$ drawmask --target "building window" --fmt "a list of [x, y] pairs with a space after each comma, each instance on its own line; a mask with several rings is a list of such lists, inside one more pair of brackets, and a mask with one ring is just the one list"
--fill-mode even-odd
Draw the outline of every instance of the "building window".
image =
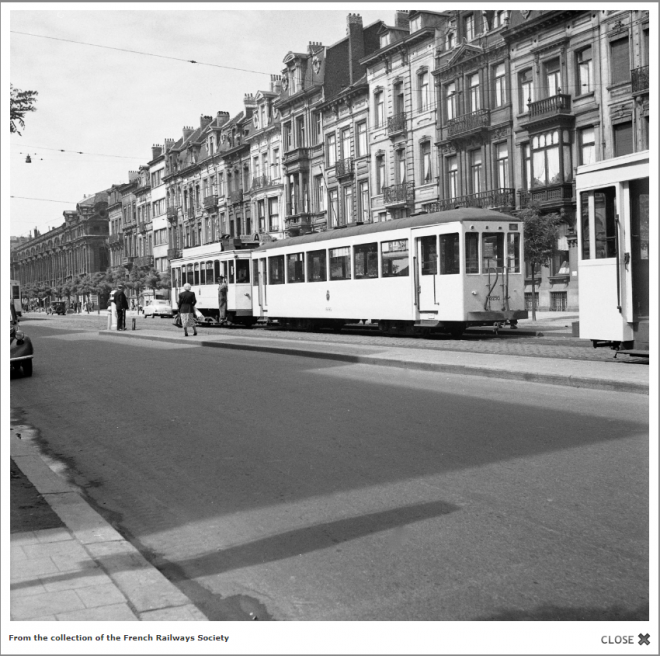
[[544, 64], [545, 79], [546, 85], [546, 97], [552, 97], [560, 93], [561, 84], [560, 67], [560, 61], [558, 57], [549, 61]]
[[480, 192], [482, 188], [482, 180], [483, 172], [482, 165], [483, 167], [481, 149], [477, 149], [469, 152], [470, 167], [470, 174], [471, 192], [476, 193]]
[[505, 64], [501, 63], [494, 68], [495, 88], [495, 106], [500, 107], [507, 103], [506, 94], [506, 74]]
[[428, 109], [430, 105], [429, 86], [429, 74], [426, 70], [419, 73], [417, 77], [418, 91], [418, 104], [419, 112]]
[[315, 211], [320, 213], [324, 211], [324, 181], [322, 175], [318, 175], [313, 178], [313, 187], [314, 199]]
[[257, 203], [258, 232], [266, 232], [265, 207], [265, 201], [260, 199]]
[[632, 121], [613, 125], [614, 141], [614, 156], [617, 157], [633, 153], [633, 136]]
[[350, 128], [346, 128], [341, 130], [341, 155], [342, 159], [346, 159], [350, 157], [351, 149], [351, 143]]
[[273, 160], [271, 165], [272, 173], [272, 178], [277, 180], [280, 176], [280, 156], [279, 149], [273, 149]]
[[469, 90], [469, 94], [470, 112], [477, 112], [480, 108], [480, 96], [479, 73], [476, 73], [468, 77]]
[[357, 134], [357, 157], [362, 156], [367, 154], [368, 150], [366, 120], [356, 124]]
[[454, 33], [451, 32], [447, 34], [446, 40], [446, 44], [447, 50], [449, 50], [453, 48], [455, 43], [455, 37]]
[[577, 95], [586, 94], [593, 91], [593, 72], [592, 49], [590, 46], [579, 51], [576, 56], [577, 61], [578, 85]]
[[292, 146], [291, 123], [289, 122], [284, 125], [282, 130], [283, 140], [283, 145], [285, 152], [292, 150]]
[[626, 37], [610, 42], [610, 82], [612, 85], [629, 81], [631, 76], [630, 66], [629, 39], [626, 35]]
[[508, 146], [507, 141], [502, 143], [496, 144], [496, 155], [497, 177], [497, 182], [500, 189], [505, 189], [510, 187], [509, 179], [509, 169]]
[[337, 189], [330, 189], [329, 192], [329, 219], [330, 227], [335, 227], [339, 225], [338, 208], [338, 193]]
[[353, 192], [352, 185], [347, 185], [342, 188], [342, 207], [343, 219], [342, 223], [345, 224], [351, 223], [353, 220]]
[[562, 174], [560, 160], [560, 146], [559, 131], [555, 130], [544, 134], [534, 136], [532, 140], [532, 187], [542, 187], [562, 182]]
[[473, 40], [475, 36], [475, 17], [472, 13], [464, 18], [464, 35], [468, 42], [469, 41]]
[[366, 180], [359, 183], [359, 191], [360, 195], [359, 200], [360, 204], [359, 211], [359, 220], [363, 223], [369, 222], [369, 184]]
[[550, 292], [550, 311], [565, 312], [567, 307], [567, 292]]
[[592, 126], [579, 130], [580, 158], [580, 164], [583, 165], [591, 164], [596, 162], [595, 131], [594, 127]]
[[306, 145], [305, 136], [305, 125], [304, 116], [301, 116], [296, 119], [296, 133], [297, 147], [303, 147]]
[[451, 120], [456, 118], [457, 114], [456, 93], [456, 83], [450, 83], [445, 86], [446, 111], [447, 117], [446, 115], [447, 120]]
[[321, 143], [322, 139], [322, 120], [321, 113], [319, 112], [314, 114], [314, 133], [315, 143]]
[[374, 95], [374, 113], [375, 127], [382, 127], [384, 124], [384, 97], [382, 91], [377, 91]]
[[400, 149], [395, 152], [396, 164], [396, 183], [401, 184], [405, 183], [406, 179], [406, 172], [405, 151], [404, 149]]
[[376, 158], [376, 194], [382, 194], [386, 183], [385, 174], [385, 160], [384, 155], [378, 155]]
[[404, 97], [403, 82], [398, 82], [394, 84], [393, 91], [393, 104], [394, 114], [396, 115], [400, 114], [404, 112]]
[[519, 89], [520, 96], [519, 97], [520, 113], [528, 113], [528, 104], [534, 101], [533, 86], [533, 72], [531, 68], [522, 72], [518, 75]]
[[269, 225], [269, 231], [274, 232], [280, 230], [279, 221], [279, 201], [277, 197], [273, 197], [268, 199]]
[[327, 154], [327, 166], [330, 167], [335, 166], [337, 158], [336, 145], [336, 137], [334, 133], [327, 136], [327, 148], [326, 146]]
[[453, 199], [458, 197], [458, 159], [456, 155], [446, 158], [447, 172], [447, 190], [449, 199]]
[[432, 181], [431, 160], [431, 145], [429, 141], [425, 141], [420, 144], [421, 177], [424, 184], [428, 184]]

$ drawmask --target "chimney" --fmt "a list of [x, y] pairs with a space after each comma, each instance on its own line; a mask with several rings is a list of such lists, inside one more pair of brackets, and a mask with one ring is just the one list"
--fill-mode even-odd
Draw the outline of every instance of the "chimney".
[[395, 27], [409, 29], [409, 23], [408, 10], [397, 10], [395, 13]]
[[138, 171], [129, 171], [128, 174], [129, 183], [134, 181], [138, 179], [139, 175]]
[[173, 147], [174, 143], [174, 139], [165, 139], [164, 142], [164, 151], [165, 153], [169, 151]]
[[228, 112], [222, 111], [218, 111], [216, 115], [216, 127], [220, 127], [229, 121], [230, 116]]
[[244, 94], [244, 105], [246, 109], [247, 110], [252, 109], [256, 109], [257, 105], [254, 95], [250, 94]]
[[200, 117], [200, 126], [202, 129], [206, 127], [212, 120], [212, 116], [202, 115]]
[[152, 145], [152, 160], [153, 160], [159, 157], [163, 152], [163, 147], [160, 145]]
[[352, 84], [359, 79], [363, 72], [363, 68], [358, 61], [365, 56], [365, 51], [363, 27], [362, 17], [358, 14], [348, 14], [347, 21], [347, 28], [349, 52], [349, 83]]
[[185, 141], [191, 136], [194, 131], [193, 127], [188, 126], [184, 126], [182, 131], [183, 133], [183, 140]]
[[281, 75], [277, 75], [271, 74], [270, 77], [270, 91], [277, 94], [280, 94], [282, 89], [282, 85], [281, 81], [282, 79]]

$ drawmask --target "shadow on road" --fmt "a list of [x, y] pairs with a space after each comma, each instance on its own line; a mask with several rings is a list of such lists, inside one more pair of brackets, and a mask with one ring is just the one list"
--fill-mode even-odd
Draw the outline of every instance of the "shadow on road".
[[645, 603], [632, 610], [619, 605], [602, 608], [580, 607], [572, 608], [550, 605], [543, 605], [531, 610], [507, 610], [485, 617], [476, 619], [480, 621], [649, 621], [649, 604]]

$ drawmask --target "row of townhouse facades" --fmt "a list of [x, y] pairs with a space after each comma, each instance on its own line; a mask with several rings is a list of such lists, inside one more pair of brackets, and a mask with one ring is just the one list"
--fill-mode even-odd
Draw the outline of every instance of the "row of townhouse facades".
[[554, 254], [535, 282], [536, 299], [528, 278], [527, 300], [541, 309], [576, 310], [578, 305], [575, 173], [577, 166], [649, 149], [649, 16], [646, 10], [396, 11], [392, 25], [380, 20], [365, 27], [358, 14], [348, 14], [346, 36], [330, 46], [311, 41], [304, 52], [287, 52], [281, 72], [271, 77], [268, 89], [244, 94], [244, 110], [232, 118], [225, 112], [201, 116], [197, 127], [184, 127], [181, 138], [153, 147], [151, 161], [129, 176], [129, 183], [108, 189], [109, 252], [111, 265], [150, 266], [166, 272], [169, 261], [187, 249], [213, 243], [250, 246], [267, 240], [337, 228], [348, 224], [392, 220], [422, 212], [474, 206], [516, 212], [532, 203], [564, 217]]

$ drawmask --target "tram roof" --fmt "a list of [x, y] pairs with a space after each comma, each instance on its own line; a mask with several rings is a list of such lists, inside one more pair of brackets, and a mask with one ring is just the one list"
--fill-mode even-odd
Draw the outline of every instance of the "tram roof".
[[451, 210], [429, 213], [381, 222], [358, 225], [299, 236], [267, 243], [254, 249], [253, 252], [259, 252], [286, 246], [293, 246], [303, 244], [390, 231], [401, 229], [456, 222], [475, 221], [520, 221], [515, 217], [492, 210], [476, 208], [460, 208]]

